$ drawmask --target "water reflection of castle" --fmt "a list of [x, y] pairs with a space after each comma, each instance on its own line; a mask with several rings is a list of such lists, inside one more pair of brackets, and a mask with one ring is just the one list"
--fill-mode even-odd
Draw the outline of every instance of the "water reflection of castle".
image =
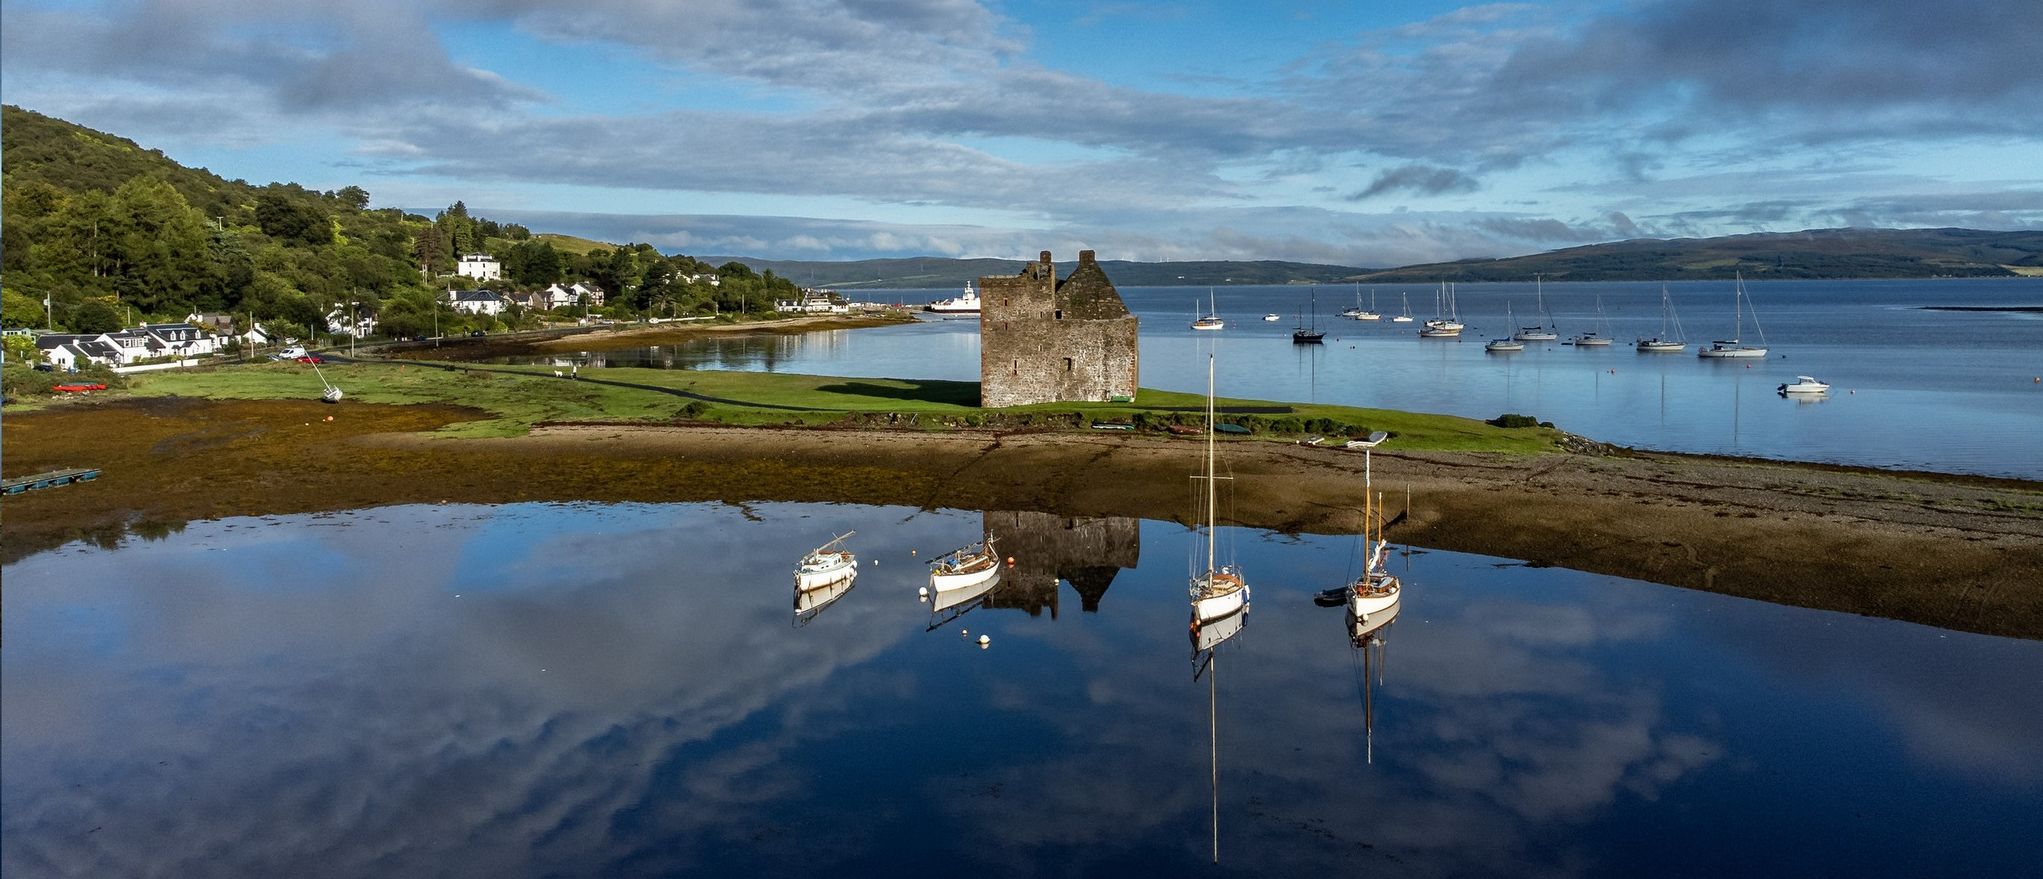
[[1047, 608], [1053, 620], [1059, 611], [1059, 580], [1070, 582], [1080, 598], [1083, 612], [1097, 612], [1101, 600], [1120, 569], [1137, 567], [1139, 559], [1139, 520], [1130, 518], [1069, 518], [1044, 513], [989, 510], [983, 514], [985, 531], [996, 539], [1000, 554], [1015, 559], [1014, 566], [1003, 575], [1003, 586], [988, 597], [987, 607], [1024, 610], [1034, 617]]

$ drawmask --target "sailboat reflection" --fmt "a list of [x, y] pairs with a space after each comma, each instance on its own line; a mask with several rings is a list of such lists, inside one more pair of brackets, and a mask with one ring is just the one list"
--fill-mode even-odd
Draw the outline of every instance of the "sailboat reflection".
[[1217, 864], [1219, 859], [1218, 758], [1217, 735], [1217, 647], [1237, 635], [1245, 626], [1248, 608], [1244, 606], [1235, 613], [1201, 622], [1195, 607], [1190, 624], [1190, 637], [1193, 648], [1194, 682], [1203, 675], [1209, 683], [1209, 734], [1212, 848], [1212, 862]]
[[1346, 615], [1350, 644], [1360, 655], [1360, 687], [1365, 713], [1365, 761], [1373, 763], [1373, 690], [1380, 685], [1387, 654], [1386, 634], [1388, 628], [1401, 612], [1401, 605], [1394, 603], [1383, 610], [1366, 616], [1358, 615], [1352, 611]]
[[955, 620], [970, 611], [985, 604], [987, 599], [1002, 582], [1001, 570], [996, 566], [980, 580], [953, 588], [945, 588], [930, 592], [927, 598], [931, 606], [932, 618], [925, 631], [933, 631]]
[[840, 545], [856, 532], [848, 532], [807, 553], [798, 563], [794, 573], [794, 596], [795, 626], [805, 625], [823, 610], [849, 592], [856, 579], [858, 567], [855, 554]]
[[796, 627], [805, 626], [823, 611], [847, 594], [854, 586], [856, 576], [846, 576], [811, 589], [796, 588], [794, 595], [794, 623]]

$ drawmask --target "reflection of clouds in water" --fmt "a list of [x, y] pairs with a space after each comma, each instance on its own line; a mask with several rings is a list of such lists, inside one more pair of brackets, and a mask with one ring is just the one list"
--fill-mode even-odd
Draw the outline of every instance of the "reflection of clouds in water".
[[[1670, 729], [1656, 681], [1600, 666], [1584, 652], [1655, 638], [1670, 625], [1664, 613], [1643, 603], [1544, 605], [1505, 599], [1453, 604], [1422, 596], [1426, 620], [1403, 620], [1388, 633], [1392, 655], [1385, 686], [1377, 692], [1376, 763], [1366, 765], [1358, 675], [1326, 673], [1353, 663], [1339, 614], [1266, 589], [1238, 642], [1222, 648], [1219, 672], [1223, 861], [1276, 873], [1324, 870], [1329, 857], [1351, 858], [1351, 866], [1396, 861], [1401, 873], [1452, 874], [1484, 862], [1521, 873], [1572, 872], [1565, 864], [1588, 853], [1551, 850], [1551, 824], [1596, 821], [1624, 796], [1648, 800], [1722, 755], [1705, 731]], [[1037, 705], [1037, 719], [1056, 726], [1066, 742], [1043, 760], [990, 770], [1003, 796], [941, 799], [983, 842], [1001, 844], [1013, 858], [1047, 845], [1084, 844], [1111, 851], [1116, 840], [1154, 834], [1182, 838], [1188, 863], [1203, 859], [1207, 817], [1206, 690], [1182, 665], [1131, 659], [1167, 652], [1172, 630], [1159, 618], [1149, 631], [1121, 633], [1158, 642], [1131, 649], [1084, 632], [1058, 641], [1077, 667], [1111, 666], [1115, 673], [1077, 689], [1067, 704]], [[1154, 557], [1172, 557], [1169, 540], [1152, 527], [1144, 540]], [[1135, 573], [1116, 590], [1158, 589], [1157, 575]]]
[[[71, 560], [64, 595], [10, 588], [5, 714], [7, 873], [59, 875], [336, 875], [506, 872], [540, 861], [585, 865], [612, 853], [608, 816], [667, 794], [648, 791], [652, 772], [685, 743], [702, 740], [883, 651], [913, 629], [881, 620], [915, 613], [910, 591], [862, 602], [858, 593], [800, 632], [790, 627], [791, 561], [813, 543], [787, 520], [771, 526], [724, 515], [645, 515], [660, 508], [415, 508], [365, 511], [395, 528], [292, 529], [303, 539], [203, 525], [198, 543], [131, 547], [117, 560]], [[774, 766], [774, 743], [763, 741], [686, 762], [681, 801], [702, 826], [739, 817], [732, 809], [793, 792], [803, 781]], [[103, 655], [85, 662], [38, 626], [80, 607], [108, 609]], [[889, 543], [862, 546], [899, 559], [909, 546], [940, 543], [957, 525], [942, 515], [890, 523]], [[194, 578], [205, 545], [229, 546], [240, 567]], [[138, 590], [122, 572], [141, 569], [167, 578]], [[9, 586], [33, 581], [33, 567], [10, 569]], [[51, 670], [64, 670], [62, 686], [38, 685]]]

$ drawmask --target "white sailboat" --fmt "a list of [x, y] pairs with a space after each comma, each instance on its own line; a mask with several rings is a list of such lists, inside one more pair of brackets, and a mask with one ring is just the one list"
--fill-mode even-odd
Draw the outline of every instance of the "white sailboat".
[[997, 577], [999, 572], [999, 558], [994, 545], [994, 539], [989, 533], [981, 541], [960, 547], [930, 562], [929, 588], [933, 599], [945, 592], [977, 586]]
[[1753, 314], [1754, 329], [1760, 333], [1762, 345], [1743, 344], [1741, 340], [1744, 312], [1748, 307], [1743, 304], [1748, 298], [1742, 283], [1742, 273], [1737, 273], [1734, 297], [1734, 333], [1731, 339], [1714, 340], [1708, 348], [1698, 348], [1699, 357], [1720, 359], [1737, 358], [1765, 358], [1768, 353], [1763, 332], [1759, 327], [1756, 310]]
[[1394, 316], [1390, 319], [1396, 323], [1411, 323], [1415, 320], [1411, 313], [1407, 294], [1401, 291], [1402, 311], [1399, 315]]
[[311, 363], [324, 388], [321, 397], [322, 402], [329, 403], [337, 403], [344, 397], [343, 390], [324, 379], [323, 373], [320, 369], [316, 360]]
[[821, 588], [842, 580], [856, 578], [858, 566], [855, 554], [841, 546], [842, 542], [856, 533], [852, 531], [835, 537], [830, 541], [810, 551], [799, 560], [794, 573], [796, 590], [809, 590]]
[[1536, 274], [1536, 316], [1542, 321], [1537, 325], [1519, 328], [1510, 338], [1519, 342], [1540, 341], [1554, 341], [1559, 337], [1551, 325], [1550, 315], [1546, 311], [1543, 301], [1543, 278]]
[[[1525, 347], [1524, 343], [1514, 337], [1493, 339], [1486, 343], [1485, 351], [1489, 353], [1507, 353], [1523, 351]], [[1510, 304], [1507, 300], [1507, 325], [1511, 324], [1513, 320]]]
[[[1369, 478], [1365, 474], [1365, 528], [1363, 536], [1366, 557], [1363, 572], [1349, 587], [1348, 611], [1356, 618], [1366, 621], [1379, 614], [1393, 612], [1401, 599], [1401, 581], [1387, 570], [1388, 545], [1381, 535], [1381, 522], [1377, 509], [1380, 505], [1380, 498], [1374, 497]], [[1376, 531], [1375, 539], [1371, 541], [1370, 532], [1372, 528]]]
[[1381, 315], [1376, 309], [1374, 289], [1370, 290], [1370, 303], [1367, 309], [1361, 308], [1359, 285], [1357, 285], [1357, 307], [1343, 313], [1355, 320], [1368, 321], [1376, 321], [1381, 319]]
[[1428, 320], [1418, 334], [1424, 338], [1454, 338], [1459, 336], [1465, 327], [1458, 319], [1458, 309], [1455, 304], [1455, 295], [1453, 286], [1443, 281], [1440, 292], [1436, 296], [1436, 318]]
[[1225, 322], [1217, 315], [1217, 297], [1214, 296], [1213, 289], [1209, 286], [1209, 293], [1211, 308], [1206, 314], [1195, 319], [1190, 326], [1192, 330], [1207, 331], [1216, 331], [1224, 328]]
[[1217, 476], [1215, 472], [1215, 436], [1214, 357], [1209, 354], [1209, 384], [1207, 397], [1206, 464], [1204, 478], [1207, 487], [1204, 529], [1201, 536], [1205, 550], [1205, 567], [1190, 579], [1189, 597], [1193, 607], [1193, 623], [1195, 627], [1247, 610], [1250, 598], [1250, 588], [1235, 565], [1218, 565], [1215, 532], [1217, 522]]
[[1685, 335], [1681, 328], [1678, 317], [1673, 308], [1667, 288], [1663, 283], [1662, 292], [1662, 309], [1663, 315], [1662, 326], [1658, 335], [1650, 338], [1639, 338], [1636, 343], [1636, 350], [1643, 353], [1679, 353], [1686, 348]]
[[1608, 333], [1607, 320], [1599, 292], [1596, 297], [1596, 305], [1597, 317], [1595, 330], [1579, 334], [1571, 339], [1571, 343], [1578, 347], [1607, 347], [1613, 343]]

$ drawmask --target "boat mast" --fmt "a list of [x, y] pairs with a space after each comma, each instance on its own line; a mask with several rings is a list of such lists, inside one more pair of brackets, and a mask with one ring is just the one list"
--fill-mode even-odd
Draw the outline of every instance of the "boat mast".
[[1215, 567], [1215, 550], [1213, 532], [1217, 511], [1216, 500], [1214, 458], [1215, 410], [1214, 397], [1214, 356], [1209, 353], [1209, 383], [1207, 399], [1207, 413], [1208, 419], [1206, 464], [1208, 488], [1207, 534], [1208, 550], [1208, 565], [1206, 579], [1207, 589], [1211, 589]]

